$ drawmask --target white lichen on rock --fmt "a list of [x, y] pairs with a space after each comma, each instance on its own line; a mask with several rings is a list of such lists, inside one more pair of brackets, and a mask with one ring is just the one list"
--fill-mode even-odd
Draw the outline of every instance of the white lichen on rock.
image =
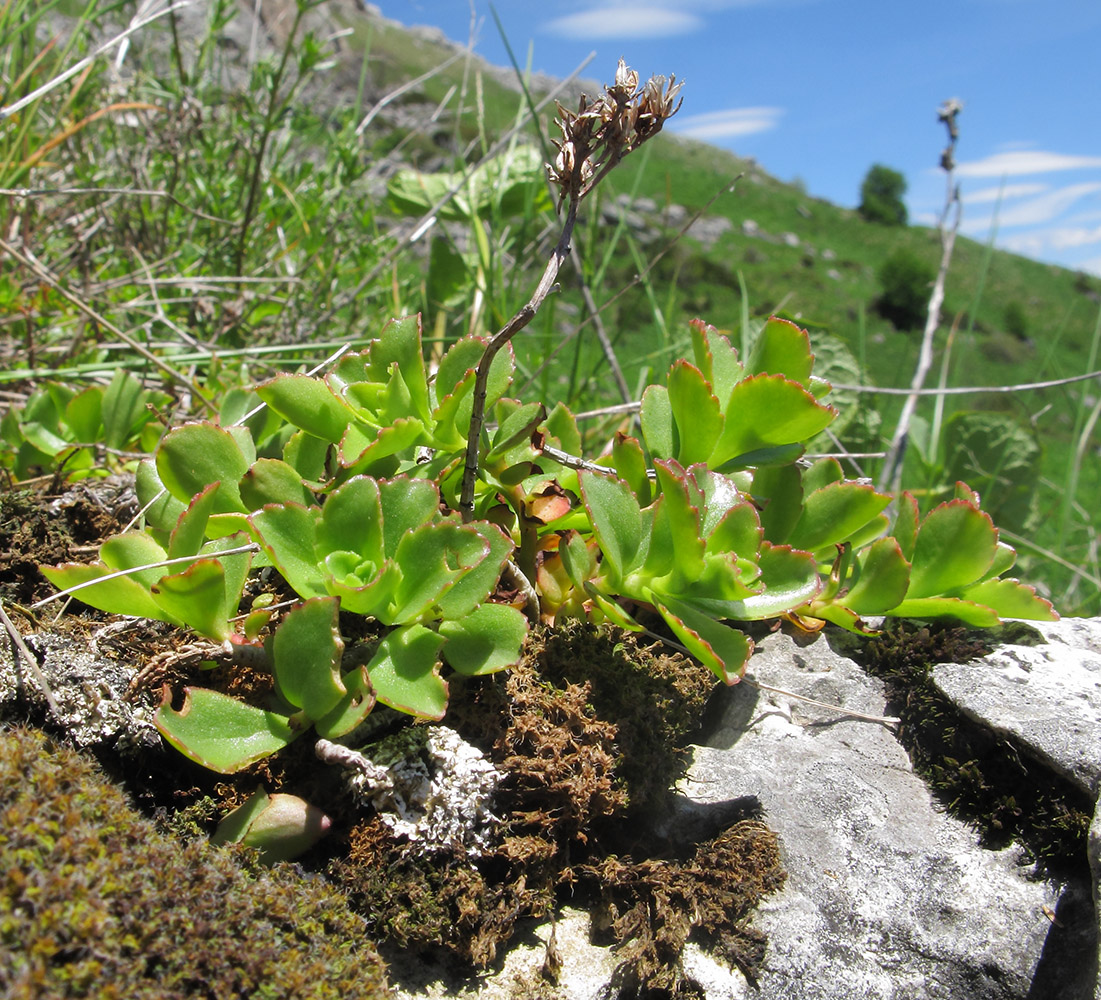
[[316, 744], [319, 758], [349, 770], [347, 782], [358, 800], [371, 804], [394, 833], [429, 847], [461, 845], [476, 854], [499, 819], [491, 812], [491, 801], [501, 776], [479, 750], [463, 740], [455, 730], [438, 726], [410, 726], [358, 752], [323, 739]]

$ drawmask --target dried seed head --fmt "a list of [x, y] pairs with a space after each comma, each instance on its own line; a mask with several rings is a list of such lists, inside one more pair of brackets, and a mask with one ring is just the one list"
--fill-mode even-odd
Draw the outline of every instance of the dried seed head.
[[653, 77], [640, 91], [638, 73], [630, 69], [621, 58], [616, 71], [614, 85], [605, 87], [604, 95], [596, 99], [581, 94], [576, 113], [569, 111], [558, 104], [557, 124], [564, 138], [555, 142], [559, 152], [553, 164], [547, 164], [549, 178], [560, 190], [559, 206], [568, 196], [580, 200], [620, 160], [662, 129], [664, 122], [681, 107], [676, 98], [683, 84], [675, 84], [675, 78]]

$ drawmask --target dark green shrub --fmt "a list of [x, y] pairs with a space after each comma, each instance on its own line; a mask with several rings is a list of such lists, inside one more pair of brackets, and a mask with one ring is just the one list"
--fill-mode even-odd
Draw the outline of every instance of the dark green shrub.
[[287, 865], [265, 870], [238, 848], [213, 848], [201, 841], [185, 843], [162, 833], [132, 809], [122, 792], [104, 779], [90, 761], [29, 729], [0, 731], [0, 995], [9, 998], [117, 997], [121, 1000], [173, 1000], [184, 997], [343, 1000], [387, 997], [382, 965], [358, 917], [351, 913], [342, 896], [323, 882], [306, 882]]
[[926, 318], [931, 285], [934, 275], [932, 268], [910, 251], [901, 248], [888, 256], [879, 267], [877, 276], [882, 291], [875, 304], [876, 311], [900, 330], [922, 328]]
[[861, 200], [859, 211], [862, 217], [869, 221], [886, 225], [907, 225], [907, 210], [902, 200], [907, 188], [907, 184], [902, 174], [884, 165], [876, 164], [871, 167], [865, 177], [861, 187]]
[[1019, 301], [1012, 300], [1006, 304], [1004, 311], [1005, 328], [1008, 333], [1021, 340], [1028, 340], [1029, 332], [1028, 318], [1023, 307]]

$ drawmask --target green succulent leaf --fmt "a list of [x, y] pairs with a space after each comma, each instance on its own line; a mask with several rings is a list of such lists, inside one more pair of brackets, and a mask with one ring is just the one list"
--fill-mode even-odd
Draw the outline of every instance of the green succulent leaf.
[[677, 460], [684, 466], [707, 461], [711, 455], [722, 430], [724, 422], [718, 398], [711, 392], [711, 387], [698, 368], [680, 359], [672, 366], [667, 380], [669, 405], [672, 411], [675, 431], [675, 451]]
[[225, 612], [226, 598], [225, 573], [221, 563], [214, 559], [204, 559], [194, 563], [183, 572], [162, 577], [150, 590], [152, 598], [171, 620], [182, 622], [199, 634], [218, 642], [226, 641], [232, 631]]
[[272, 638], [271, 653], [276, 684], [281, 695], [288, 703], [303, 710], [304, 715], [311, 720], [320, 719], [332, 711], [347, 693], [341, 680], [339, 670], [344, 648], [338, 625], [339, 602], [335, 597], [312, 598], [288, 612]]
[[445, 714], [448, 695], [447, 685], [439, 675], [439, 653], [445, 639], [433, 631], [417, 623], [393, 630], [381, 641], [378, 649], [367, 666], [371, 684], [379, 701], [397, 710], [423, 718], [437, 720]]
[[803, 489], [800, 471], [793, 463], [754, 469], [751, 496], [764, 507], [760, 512], [760, 522], [766, 538], [773, 543], [785, 543], [803, 515]]
[[737, 465], [762, 465], [760, 458], [751, 459], [754, 453], [766, 454], [779, 447], [793, 447], [813, 437], [824, 429], [837, 416], [834, 408], [821, 405], [800, 383], [778, 375], [753, 375], [736, 384], [723, 410], [725, 417], [723, 430], [707, 463], [713, 468], [729, 469]]
[[269, 505], [251, 515], [248, 520], [265, 552], [292, 588], [303, 598], [326, 596], [325, 578], [320, 566], [314, 543], [317, 522], [322, 513], [316, 508], [291, 503], [279, 505]]
[[438, 602], [454, 584], [489, 555], [490, 545], [477, 530], [465, 525], [446, 523], [426, 524], [403, 534], [393, 561], [400, 567], [416, 568], [401, 574], [391, 607], [376, 616], [386, 624], [402, 624], [428, 617], [438, 617]]
[[256, 387], [257, 395], [270, 407], [295, 426], [318, 438], [333, 444], [340, 442], [348, 425], [356, 419], [355, 411], [336, 394], [325, 380], [303, 374], [282, 373]]
[[860, 576], [841, 602], [859, 615], [883, 614], [900, 604], [905, 598], [910, 583], [910, 568], [896, 539], [888, 537], [876, 541], [860, 556]]
[[906, 490], [896, 500], [897, 509], [892, 534], [896, 539], [904, 557], [909, 561], [913, 561], [916, 539], [920, 520], [918, 503], [914, 496]]
[[450, 666], [459, 673], [466, 675], [482, 675], [495, 672], [518, 662], [522, 645], [528, 630], [527, 621], [522, 613], [508, 605], [483, 604], [460, 619], [443, 621], [439, 627], [439, 633], [446, 641], [443, 651], [444, 656]]
[[746, 372], [738, 357], [737, 351], [732, 347], [727, 336], [714, 327], [694, 319], [689, 325], [695, 363], [711, 386], [713, 392], [720, 401], [729, 398], [734, 386], [745, 377]]
[[184, 688], [184, 705], [178, 713], [165, 703], [154, 715], [154, 724], [168, 742], [190, 759], [214, 771], [225, 774], [234, 773], [288, 745], [301, 734], [302, 730], [292, 726], [289, 717], [254, 707], [218, 692], [201, 688]]
[[813, 555], [784, 545], [773, 545], [766, 541], [762, 543], [758, 559], [760, 574], [757, 584], [758, 591], [736, 600], [726, 600], [694, 592], [691, 599], [696, 608], [718, 618], [737, 620], [761, 620], [778, 616], [794, 610], [814, 599], [822, 588]]
[[648, 474], [646, 461], [640, 442], [636, 439], [617, 431], [612, 448], [612, 465], [619, 477], [628, 483], [642, 508], [649, 505], [653, 498], [653, 488]]
[[579, 474], [583, 500], [595, 535], [606, 560], [619, 579], [635, 568], [638, 555], [643, 542], [641, 512], [634, 494], [629, 485], [620, 479], [586, 471]]
[[240, 843], [259, 850], [261, 861], [266, 864], [295, 859], [311, 847], [330, 829], [330, 820], [323, 812], [297, 796], [284, 793], [269, 795], [259, 788], [244, 804], [231, 812], [221, 822], [211, 840], [213, 844]]
[[1058, 615], [1049, 601], [1038, 596], [1032, 587], [1025, 585], [1014, 579], [988, 579], [963, 590], [960, 596], [966, 600], [975, 602], [989, 607], [1000, 616], [1030, 620], [1053, 621], [1058, 620]]
[[239, 483], [239, 489], [243, 504], [247, 510], [254, 511], [270, 503], [293, 502], [309, 506], [314, 499], [311, 493], [305, 486], [297, 470], [285, 461], [271, 458], [260, 458], [251, 466]]
[[212, 484], [195, 495], [179, 518], [170, 538], [167, 554], [169, 558], [174, 558], [197, 554], [205, 541], [206, 530], [210, 517], [214, 510], [218, 485]]
[[514, 548], [513, 542], [500, 528], [486, 522], [474, 522], [466, 526], [480, 535], [488, 547], [487, 555], [475, 566], [469, 569], [444, 592], [437, 602], [437, 606], [443, 618], [458, 620], [471, 613], [495, 591], [506, 563], [511, 556]]
[[332, 740], [338, 739], [355, 729], [371, 712], [375, 704], [375, 694], [365, 665], [343, 674], [342, 683], [346, 689], [346, 693], [329, 713], [315, 721], [315, 729], [320, 737]]
[[790, 321], [772, 317], [765, 324], [755, 341], [746, 366], [749, 375], [761, 374], [782, 375], [809, 388], [809, 384], [814, 361], [807, 332]]
[[152, 459], [144, 459], [139, 463], [135, 476], [135, 492], [148, 525], [165, 533], [172, 532], [187, 506], [170, 494], [160, 479]]
[[753, 642], [741, 631], [723, 624], [683, 602], [668, 598], [663, 601], [655, 601], [655, 606], [674, 633], [696, 658], [715, 674], [724, 683], [730, 685], [740, 680], [753, 649]]
[[965, 500], [953, 500], [940, 505], [931, 511], [919, 526], [915, 542], [908, 599], [932, 597], [952, 592], [982, 579], [994, 561], [998, 546], [997, 532], [989, 516]]
[[[121, 449], [131, 440], [149, 418], [145, 406], [146, 394], [139, 381], [124, 369], [120, 367], [103, 393], [101, 415], [104, 430], [103, 443], [112, 448]], [[96, 439], [91, 437], [77, 440], [91, 441]]]
[[248, 457], [243, 452], [238, 438], [228, 430], [204, 422], [186, 424], [169, 431], [162, 440], [155, 457], [157, 472], [161, 481], [173, 496], [184, 503], [212, 484], [218, 483], [214, 512], [246, 512], [237, 487], [255, 456]]
[[648, 450], [654, 458], [672, 458], [676, 456], [676, 430], [668, 388], [651, 384], [643, 393], [640, 410], [640, 424], [644, 441]]
[[[851, 538], [886, 508], [892, 499], [890, 495], [878, 493], [870, 486], [850, 481], [833, 483], [808, 493], [804, 501], [802, 515], [786, 541], [794, 547], [815, 552], [827, 546], [839, 544]], [[877, 523], [877, 534], [880, 529]]]
[[1000, 623], [999, 615], [992, 609], [984, 605], [970, 601], [952, 597], [928, 597], [930, 598], [908, 599], [889, 611], [890, 616], [902, 618], [930, 619], [944, 617], [955, 618], [964, 623], [976, 627], [992, 627]]

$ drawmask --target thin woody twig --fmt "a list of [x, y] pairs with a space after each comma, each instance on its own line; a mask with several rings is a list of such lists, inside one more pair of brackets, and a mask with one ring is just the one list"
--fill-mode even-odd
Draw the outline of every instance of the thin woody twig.
[[[954, 154], [958, 136], [957, 116], [962, 109], [962, 103], [954, 98], [943, 103], [938, 111], [938, 118], [945, 123], [949, 134], [949, 142], [942, 154], [940, 164], [947, 174], [946, 202], [938, 226], [942, 243], [942, 257], [930, 298], [918, 362], [907, 398], [894, 433], [880, 477], [879, 486], [895, 494], [900, 492], [904, 460], [909, 438], [909, 431], [921, 391], [933, 362], [933, 340], [939, 324], [946, 279], [962, 214], [962, 203], [958, 186], [954, 178], [955, 161]], [[947, 223], [954, 208], [955, 212], [951, 226]]]

